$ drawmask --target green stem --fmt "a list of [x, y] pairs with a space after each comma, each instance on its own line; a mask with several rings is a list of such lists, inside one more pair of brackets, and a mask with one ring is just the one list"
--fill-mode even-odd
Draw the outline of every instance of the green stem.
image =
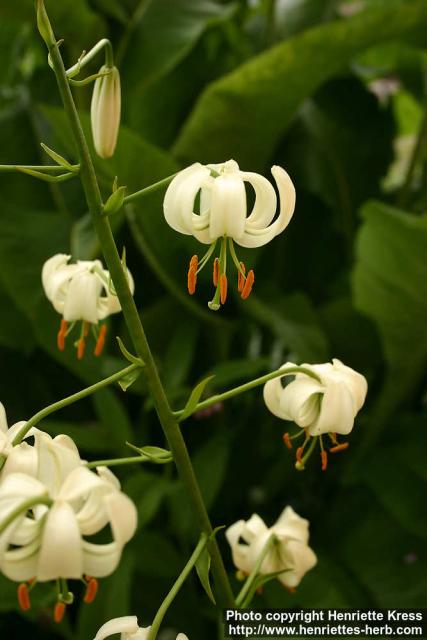
[[400, 208], [404, 208], [408, 206], [415, 171], [422, 157], [423, 149], [427, 136], [427, 105], [426, 105], [414, 148], [402, 188], [398, 200], [398, 205]]
[[99, 466], [108, 466], [106, 467], [115, 466], [133, 464], [141, 463], [150, 462], [150, 458], [141, 455], [139, 456], [128, 457], [122, 458], [93, 461], [85, 464], [88, 469], [95, 468]]
[[198, 560], [201, 554], [205, 548], [208, 542], [207, 535], [203, 534], [196, 548], [179, 576], [171, 589], [163, 601], [154, 618], [147, 640], [155, 640], [161, 624], [168, 609], [171, 604]]
[[236, 599], [236, 607], [240, 607], [245, 601], [245, 599], [249, 593], [252, 586], [255, 580], [258, 575], [263, 562], [269, 552], [276, 541], [276, 537], [273, 533], [268, 539], [263, 548], [257, 560], [255, 565], [238, 595]]
[[14, 520], [29, 509], [37, 505], [42, 504], [49, 506], [52, 504], [52, 500], [47, 496], [39, 496], [37, 497], [32, 497], [27, 500], [23, 502], [18, 506], [1, 522], [0, 527], [0, 535], [6, 530], [9, 525], [13, 523]]
[[[9, 172], [27, 170], [33, 171], [37, 171], [49, 173], [60, 173], [65, 170], [63, 166], [55, 165], [0, 165], [0, 172]], [[76, 165], [71, 165], [74, 170], [78, 172], [79, 166], [77, 163]]]
[[93, 60], [100, 51], [105, 48], [105, 62], [107, 67], [112, 67], [114, 63], [113, 49], [111, 43], [107, 38], [103, 38], [88, 52], [83, 56], [82, 56], [78, 62], [67, 70], [66, 73], [69, 78], [72, 78], [80, 72], [89, 62]]
[[175, 173], [151, 185], [129, 195], [124, 198], [123, 204], [126, 204], [150, 194], [168, 185], [178, 173]]
[[[212, 527], [187, 449], [178, 424], [173, 415], [156, 367], [129, 285], [127, 275], [124, 271], [111, 229], [108, 218], [103, 215], [103, 203], [93, 163], [71, 92], [62, 58], [45, 11], [42, 16], [48, 28], [43, 31], [48, 34], [47, 42], [61, 97], [68, 117], [78, 150], [81, 168], [80, 176], [94, 227], [101, 245], [104, 257], [120, 302], [127, 327], [136, 351], [145, 363], [145, 371], [149, 389], [153, 398], [159, 419], [173, 455], [178, 472], [186, 489], [202, 530], [209, 537], [212, 532]], [[234, 600], [217, 542], [213, 539], [209, 544], [219, 604], [233, 606]]]
[[[255, 379], [247, 383], [243, 384], [223, 393], [215, 395], [197, 404], [191, 415], [196, 412], [233, 397], [257, 387], [275, 378], [300, 373], [302, 373], [320, 382], [320, 378], [312, 371], [303, 367], [296, 366], [285, 369], [280, 369]], [[176, 418], [178, 418], [183, 414], [184, 410], [181, 410], [173, 413]]]
[[31, 428], [39, 423], [43, 419], [52, 413], [78, 401], [86, 397], [111, 384], [120, 380], [124, 377], [140, 367], [142, 365], [132, 364], [124, 369], [76, 393], [48, 406], [37, 413], [29, 419], [15, 437], [12, 444], [15, 446], [20, 443]]

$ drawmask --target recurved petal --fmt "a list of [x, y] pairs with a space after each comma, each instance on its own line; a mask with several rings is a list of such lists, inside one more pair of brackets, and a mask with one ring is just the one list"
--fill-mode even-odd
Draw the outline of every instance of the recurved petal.
[[320, 403], [324, 389], [323, 385], [315, 380], [306, 376], [302, 377], [298, 376], [295, 380], [288, 384], [282, 391], [280, 399], [280, 405], [283, 416], [288, 416], [286, 419], [292, 420], [299, 426], [303, 428], [307, 427], [319, 416]]
[[368, 389], [367, 379], [361, 374], [349, 367], [345, 365], [338, 359], [333, 359], [333, 366], [335, 371], [340, 373], [352, 392], [355, 406], [355, 411], [358, 412], [364, 404]]
[[123, 547], [115, 542], [107, 544], [96, 544], [83, 541], [83, 568], [84, 574], [99, 578], [107, 576], [114, 572], [118, 565], [122, 554]]
[[6, 434], [8, 430], [8, 426], [6, 412], [3, 404], [0, 401], [0, 431]]
[[309, 434], [313, 436], [331, 432], [337, 433], [345, 435], [351, 432], [354, 424], [354, 418], [355, 414], [353, 400], [351, 392], [345, 383], [338, 381], [332, 380], [327, 383], [321, 404], [321, 408], [319, 416], [309, 427]]
[[134, 536], [137, 526], [137, 511], [135, 506], [131, 499], [125, 494], [121, 492], [115, 491], [103, 497], [110, 520], [114, 539], [120, 546], [125, 544]]
[[251, 213], [246, 220], [246, 229], [262, 229], [266, 227], [271, 223], [275, 216], [277, 204], [277, 199], [275, 191], [271, 183], [262, 175], [252, 172], [241, 172], [240, 174], [243, 180], [248, 182], [253, 188], [255, 192], [255, 202]]
[[66, 254], [56, 254], [45, 262], [42, 269], [42, 284], [48, 298], [51, 299], [53, 291], [56, 287], [56, 277], [59, 271], [60, 273], [68, 262], [71, 256]]
[[266, 405], [270, 412], [277, 417], [287, 420], [291, 420], [292, 419], [283, 409], [280, 402], [283, 391], [282, 383], [280, 378], [275, 378], [270, 380], [264, 385], [263, 394], [264, 400]]
[[37, 538], [31, 544], [15, 549], [10, 550], [0, 556], [0, 569], [5, 576], [11, 580], [19, 582], [31, 580], [37, 576], [38, 556], [38, 552], [41, 539]]
[[244, 520], [240, 520], [235, 523], [226, 529], [225, 534], [227, 540], [230, 545], [234, 565], [242, 571], [250, 572], [251, 568], [248, 558], [249, 550], [249, 546], [240, 542], [239, 541], [244, 530], [246, 524]]
[[193, 234], [192, 223], [192, 217], [194, 209], [194, 202], [197, 194], [204, 182], [210, 175], [210, 170], [199, 163], [195, 163], [177, 174], [170, 184], [166, 192], [163, 205], [165, 220], [174, 230], [187, 235]]
[[39, 581], [48, 581], [60, 578], [79, 579], [83, 574], [83, 559], [82, 540], [75, 514], [71, 506], [65, 502], [56, 502], [48, 512], [42, 534], [37, 577]]
[[69, 501], [74, 501], [85, 496], [88, 496], [93, 490], [102, 490], [106, 492], [113, 491], [115, 490], [104, 480], [95, 473], [82, 465], [70, 472], [64, 481], [59, 491], [58, 496], [59, 499]]
[[15, 473], [23, 473], [32, 476], [37, 476], [37, 454], [35, 448], [26, 443], [23, 443], [14, 447], [10, 450], [3, 468], [0, 474], [2, 482], [6, 476]]
[[284, 537], [291, 538], [298, 540], [301, 542], [307, 543], [309, 539], [309, 521], [306, 519], [301, 517], [295, 512], [291, 506], [287, 506], [279, 517], [272, 529], [278, 538]]
[[95, 640], [104, 640], [112, 635], [119, 634], [135, 634], [139, 629], [138, 621], [136, 616], [123, 616], [125, 617], [114, 618], [105, 623], [98, 631], [94, 639]]
[[317, 557], [311, 548], [302, 542], [291, 540], [286, 543], [285, 557], [289, 559], [285, 566], [289, 569], [280, 576], [279, 579], [284, 585], [290, 588], [297, 587], [306, 573], [314, 567], [317, 563]]

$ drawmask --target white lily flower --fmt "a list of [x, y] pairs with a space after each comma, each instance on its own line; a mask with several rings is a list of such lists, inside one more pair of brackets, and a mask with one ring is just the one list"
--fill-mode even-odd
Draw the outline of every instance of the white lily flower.
[[[119, 312], [121, 308], [118, 298], [112, 287], [110, 275], [99, 260], [89, 261], [78, 261], [74, 264], [69, 264], [70, 255], [62, 254], [56, 254], [45, 262], [42, 271], [42, 284], [47, 297], [57, 312], [63, 315], [57, 341], [59, 350], [65, 350], [65, 339], [76, 322], [82, 322], [80, 337], [77, 343], [77, 351], [79, 359], [83, 358], [85, 347], [85, 339], [91, 324], [97, 340], [95, 351], [96, 356], [101, 354], [105, 341], [106, 325], [102, 325], [98, 330], [98, 323], [112, 314]], [[131, 273], [127, 269], [128, 283], [133, 294], [134, 288], [134, 283]]]
[[[0, 459], [4, 459], [4, 464], [0, 472], [0, 483], [7, 474], [19, 471], [35, 475], [37, 464], [37, 456], [34, 448], [27, 443], [24, 442], [14, 447], [13, 442], [15, 438], [25, 424], [25, 421], [20, 421], [8, 428], [8, 423], [4, 406], [0, 401]], [[34, 435], [31, 432], [27, 435]]]
[[[95, 640], [104, 640], [109, 637], [116, 634], [120, 634], [120, 640], [147, 640], [151, 627], [151, 626], [143, 628], [139, 627], [137, 617], [135, 616], [126, 616], [112, 619], [103, 625], [98, 631], [94, 639]], [[187, 636], [179, 632], [175, 640], [188, 640]]]
[[[205, 165], [195, 163], [177, 174], [168, 187], [164, 200], [164, 213], [166, 221], [174, 230], [186, 235], [192, 235], [203, 244], [211, 246], [199, 263], [197, 256], [191, 258], [188, 276], [188, 288], [190, 295], [195, 292], [197, 276], [214, 252], [217, 241], [221, 239], [220, 257], [215, 259], [213, 280], [216, 288], [215, 297], [209, 305], [211, 309], [216, 310], [225, 302], [227, 294], [226, 258], [228, 241], [231, 256], [238, 272], [238, 289], [244, 300], [250, 295], [254, 280], [253, 270], [246, 274], [245, 265], [238, 260], [235, 251], [234, 242], [243, 247], [252, 248], [263, 246], [284, 230], [291, 220], [295, 206], [295, 191], [292, 181], [284, 169], [274, 165], [271, 170], [276, 182], [280, 200], [279, 212], [276, 220], [277, 197], [273, 186], [266, 178], [256, 173], [241, 171], [234, 159], [223, 163]], [[255, 193], [255, 201], [252, 210], [248, 212], [245, 183], [251, 185]], [[195, 202], [200, 201], [197, 208]]]
[[[334, 446], [330, 450], [333, 454], [348, 447], [348, 443], [337, 444], [336, 434], [347, 435], [352, 431], [356, 415], [364, 404], [367, 392], [367, 382], [364, 376], [344, 364], [337, 359], [333, 359], [332, 363], [314, 365], [304, 364], [300, 366], [314, 373], [315, 378], [299, 371], [291, 383], [284, 387], [279, 377], [267, 382], [264, 387], [264, 400], [269, 410], [280, 419], [294, 421], [303, 430], [291, 438], [286, 433], [284, 439], [288, 447], [292, 448], [291, 439], [306, 434], [305, 444], [297, 449], [297, 468], [302, 469], [308, 456], [303, 457], [304, 448], [311, 437], [319, 438], [321, 447], [322, 469], [325, 470], [327, 465], [327, 455], [323, 448], [322, 435], [329, 434]], [[287, 363], [281, 368], [296, 367], [294, 363]], [[310, 453], [314, 450], [310, 447]]]
[[225, 534], [230, 545], [234, 564], [238, 569], [246, 574], [250, 574], [255, 568], [271, 537], [275, 537], [259, 568], [259, 574], [263, 575], [280, 572], [277, 578], [286, 587], [292, 589], [298, 586], [305, 573], [314, 567], [317, 562], [316, 556], [308, 544], [309, 540], [309, 521], [301, 517], [289, 506], [284, 509], [278, 520], [272, 527], [268, 528], [262, 519], [255, 513], [248, 521], [240, 520], [229, 527]]
[[107, 75], [97, 78], [95, 82], [92, 96], [91, 109], [91, 118], [92, 132], [95, 150], [101, 158], [109, 158], [114, 154], [119, 130], [121, 113], [121, 98], [120, 75], [117, 67], [108, 67], [104, 65], [99, 71], [100, 74], [108, 72]]

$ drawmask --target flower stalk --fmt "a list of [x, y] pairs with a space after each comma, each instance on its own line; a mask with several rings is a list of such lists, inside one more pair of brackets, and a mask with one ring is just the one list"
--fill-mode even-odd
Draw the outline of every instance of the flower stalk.
[[264, 560], [276, 542], [276, 538], [273, 533], [268, 539], [263, 548], [254, 567], [245, 582], [243, 586], [236, 599], [236, 607], [240, 607], [244, 604], [247, 597], [250, 592], [252, 586], [258, 575]]
[[[185, 486], [202, 530], [209, 538], [213, 530], [183, 437], [171, 409], [158, 373], [128, 281], [117, 249], [108, 218], [103, 215], [103, 203], [93, 163], [69, 85], [67, 73], [55, 38], [51, 28], [43, 31], [51, 34], [45, 41], [48, 48], [53, 69], [55, 73], [60, 94], [77, 146], [81, 169], [80, 176], [85, 194], [89, 211], [109, 270], [119, 299], [130, 336], [137, 354], [144, 361], [146, 378], [156, 409], [159, 419], [173, 455], [178, 472]], [[219, 604], [231, 606], [234, 604], [234, 599], [217, 543], [213, 538], [209, 544]], [[44, 23], [48, 20], [42, 0], [39, 0], [38, 7], [43, 6]]]

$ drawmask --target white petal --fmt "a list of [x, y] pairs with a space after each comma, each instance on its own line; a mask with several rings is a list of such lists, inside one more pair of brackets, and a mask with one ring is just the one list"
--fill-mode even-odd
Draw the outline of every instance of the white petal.
[[58, 498], [62, 500], [73, 501], [88, 494], [95, 489], [105, 488], [107, 490], [111, 490], [111, 487], [101, 478], [97, 474], [85, 467], [79, 466], [72, 471], [66, 478], [61, 487], [58, 494]]
[[105, 481], [113, 488], [120, 490], [121, 486], [119, 480], [109, 468], [105, 466], [100, 466], [96, 468], [96, 470], [99, 476]]
[[102, 626], [98, 631], [94, 639], [95, 640], [104, 640], [108, 637], [115, 634], [124, 633], [135, 633], [139, 628], [138, 621], [136, 616], [123, 616], [125, 617], [115, 618], [110, 620]]
[[36, 577], [37, 573], [38, 559], [38, 553], [40, 542], [38, 537], [32, 544], [6, 552], [0, 559], [0, 567], [3, 574], [11, 580], [19, 582], [31, 580]]
[[6, 476], [15, 473], [23, 473], [32, 476], [36, 476], [37, 472], [37, 454], [35, 448], [26, 443], [23, 443], [12, 448], [12, 449], [8, 455], [4, 466], [0, 473], [1, 482]]
[[176, 638], [176, 640], [189, 640], [187, 636], [185, 634], [181, 633], [179, 633]]
[[37, 476], [48, 488], [51, 496], [55, 497], [64, 481], [73, 469], [80, 466], [81, 462], [76, 448], [72, 440], [67, 436], [59, 436], [53, 440], [48, 434], [40, 431], [35, 434], [35, 446], [38, 458], [38, 467]]
[[210, 174], [210, 170], [199, 163], [195, 163], [177, 174], [169, 185], [165, 195], [163, 206], [166, 221], [174, 230], [187, 235], [193, 234], [192, 221], [192, 217], [194, 209], [194, 203], [197, 193], [201, 188], [204, 180], [208, 178]]
[[292, 588], [298, 586], [305, 573], [314, 567], [317, 563], [317, 557], [311, 548], [306, 544], [291, 540], [287, 542], [286, 549], [286, 557], [289, 558], [287, 566], [290, 570], [279, 576], [279, 580], [286, 586]]
[[123, 493], [119, 492], [114, 492], [104, 497], [104, 503], [109, 514], [113, 535], [116, 542], [122, 546], [132, 538], [135, 533], [137, 526], [137, 511], [135, 505], [129, 497]]
[[211, 198], [209, 230], [211, 241], [223, 236], [227, 236], [237, 240], [244, 234], [247, 207], [246, 204], [246, 194], [243, 180], [238, 173], [226, 174], [220, 176], [214, 180], [211, 190]]
[[81, 320], [96, 324], [98, 321], [98, 313], [97, 309], [98, 301], [101, 292], [102, 286], [98, 278], [94, 273], [86, 272], [74, 276], [69, 285], [63, 313], [64, 319], [69, 322]]
[[42, 269], [42, 285], [49, 300], [52, 300], [53, 297], [57, 288], [57, 284], [56, 280], [58, 273], [64, 273], [63, 267], [67, 264], [71, 256], [66, 254], [56, 254], [45, 262]]
[[337, 359], [333, 359], [333, 367], [336, 372], [340, 374], [350, 389], [354, 400], [355, 408], [355, 412], [358, 412], [364, 404], [366, 398], [368, 387], [367, 382], [365, 377], [351, 368], [345, 365]]
[[262, 229], [254, 228], [249, 221], [246, 225], [246, 230], [242, 237], [236, 240], [239, 245], [249, 248], [253, 248], [263, 246], [284, 230], [291, 220], [295, 206], [295, 189], [289, 176], [284, 169], [275, 165], [272, 169], [272, 173], [275, 179], [279, 193], [280, 203], [280, 210], [277, 219], [269, 226]]
[[321, 395], [324, 390], [324, 386], [315, 380], [306, 376], [297, 376], [296, 379], [286, 386], [283, 390], [281, 396], [280, 404], [283, 416], [289, 416], [287, 419], [294, 421], [297, 425], [303, 428], [308, 427], [319, 415]]
[[241, 176], [243, 180], [249, 182], [252, 186], [255, 192], [255, 202], [251, 213], [246, 220], [246, 227], [253, 229], [262, 229], [271, 223], [275, 216], [277, 204], [277, 199], [275, 191], [271, 183], [263, 176], [259, 174], [251, 172], [241, 172]]
[[83, 574], [83, 558], [82, 541], [76, 517], [72, 507], [65, 502], [56, 502], [49, 511], [43, 530], [37, 575], [38, 581], [48, 581], [60, 578], [79, 579]]
[[119, 564], [123, 548], [115, 542], [107, 544], [96, 544], [83, 541], [83, 573], [95, 577], [105, 577], [113, 573]]
[[0, 401], [0, 431], [6, 434], [8, 430], [8, 426], [6, 412], [3, 404]]
[[264, 385], [263, 394], [264, 400], [266, 405], [270, 412], [277, 417], [287, 420], [291, 420], [291, 417], [287, 413], [283, 411], [280, 400], [281, 400], [281, 395], [283, 391], [282, 383], [280, 378], [275, 378], [270, 380]]
[[287, 506], [282, 513], [275, 524], [272, 528], [273, 531], [278, 538], [283, 537], [292, 538], [304, 543], [308, 543], [309, 537], [309, 521], [306, 519], [301, 517], [295, 512], [291, 506]]
[[345, 383], [332, 380], [326, 386], [321, 406], [320, 414], [318, 418], [309, 428], [309, 434], [313, 436], [333, 432], [345, 435], [351, 432], [354, 424], [354, 407], [352, 395]]

